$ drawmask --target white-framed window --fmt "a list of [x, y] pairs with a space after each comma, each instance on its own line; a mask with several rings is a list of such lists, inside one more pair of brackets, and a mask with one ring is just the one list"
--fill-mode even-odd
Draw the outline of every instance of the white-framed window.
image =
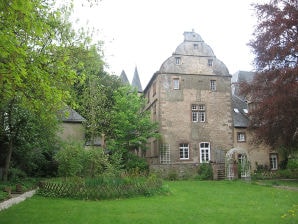
[[189, 144], [187, 143], [181, 143], [179, 144], [180, 158], [181, 160], [188, 159], [189, 159]]
[[208, 66], [211, 67], [213, 66], [213, 59], [208, 59]]
[[193, 104], [191, 105], [192, 115], [192, 122], [198, 122], [199, 120], [199, 105], [195, 104]]
[[210, 143], [208, 142], [201, 142], [200, 145], [200, 163], [206, 163], [210, 161]]
[[278, 158], [276, 153], [271, 153], [269, 157], [270, 157], [270, 166], [271, 170], [277, 170], [278, 168]]
[[199, 107], [199, 114], [198, 112], [199, 118], [199, 122], [205, 122], [206, 120], [206, 109], [204, 104], [200, 104]]
[[179, 78], [174, 78], [173, 81], [173, 89], [175, 90], [179, 90], [180, 89], [180, 85]]
[[245, 142], [246, 140], [246, 136], [244, 132], [237, 132], [237, 141], [240, 142]]
[[175, 61], [176, 65], [180, 65], [181, 63], [181, 57], [175, 57]]
[[216, 91], [216, 80], [210, 80], [210, 90], [212, 91]]
[[206, 114], [205, 105], [203, 104], [198, 105], [196, 104], [192, 104], [191, 108], [192, 112], [191, 116], [192, 122], [205, 122], [206, 120]]

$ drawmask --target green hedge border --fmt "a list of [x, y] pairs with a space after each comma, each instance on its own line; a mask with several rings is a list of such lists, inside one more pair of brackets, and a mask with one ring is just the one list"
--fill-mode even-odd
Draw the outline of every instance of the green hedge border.
[[143, 195], [144, 196], [149, 196], [160, 191], [162, 188], [162, 180], [157, 178], [132, 178], [128, 180], [110, 179], [106, 181], [102, 179], [78, 179], [74, 180], [70, 179], [66, 180], [47, 180], [39, 182], [39, 187], [38, 194], [44, 196], [48, 197], [63, 198], [68, 198], [90, 200], [99, 200], [108, 199], [125, 198]]

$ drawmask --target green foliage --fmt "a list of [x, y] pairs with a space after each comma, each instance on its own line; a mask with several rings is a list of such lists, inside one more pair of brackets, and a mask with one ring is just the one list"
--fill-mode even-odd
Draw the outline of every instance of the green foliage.
[[149, 171], [149, 166], [146, 160], [145, 159], [140, 157], [136, 155], [131, 153], [127, 153], [126, 157], [125, 155], [125, 160], [124, 169], [131, 173], [148, 173]]
[[58, 151], [55, 157], [57, 161], [58, 165], [58, 172], [59, 176], [66, 177], [75, 177], [79, 176], [92, 177], [96, 177], [105, 173], [109, 174], [113, 173], [117, 174], [117, 164], [116, 159], [111, 161], [115, 161], [115, 167], [110, 161], [108, 155], [105, 154], [102, 148], [95, 148], [85, 149], [81, 143], [71, 142], [67, 142], [62, 149]]
[[137, 91], [129, 86], [123, 86], [114, 91], [113, 100], [114, 98], [114, 104], [110, 112], [111, 122], [111, 129], [112, 131], [110, 136], [108, 136], [107, 143], [107, 147], [113, 151], [122, 154], [123, 162], [124, 166], [128, 168], [136, 166], [137, 162], [141, 167], [139, 167], [141, 170], [146, 169], [146, 164], [141, 160], [132, 159], [132, 155], [130, 153], [134, 152], [138, 152], [140, 155], [146, 148], [147, 140], [152, 137], [159, 137], [159, 134], [156, 132], [157, 128], [157, 124], [152, 122], [149, 115], [149, 111], [143, 111], [144, 99], [138, 95]]
[[58, 173], [60, 176], [69, 177], [78, 176], [82, 174], [84, 168], [83, 165], [85, 161], [85, 155], [83, 146], [79, 143], [73, 143], [75, 142], [71, 143], [68, 143], [64, 145], [62, 149], [58, 151], [55, 157], [58, 163]]
[[198, 174], [198, 178], [202, 180], [212, 180], [213, 178], [213, 174], [212, 165], [209, 163], [202, 163], [199, 167]]
[[43, 196], [57, 197], [61, 197], [79, 199], [99, 200], [106, 199], [125, 198], [129, 197], [133, 197], [139, 195], [149, 196], [157, 192], [161, 189], [162, 185], [162, 181], [154, 177], [144, 178], [146, 177], [137, 177], [135, 176], [131, 177], [127, 176], [123, 178], [107, 177], [102, 176], [95, 178], [85, 178], [85, 179], [76, 177], [74, 178], [69, 178], [61, 180], [57, 179], [45, 181], [40, 182], [40, 188], [38, 193]]
[[291, 158], [293, 159], [289, 159], [287, 165], [287, 169], [294, 170], [298, 170], [298, 159], [296, 158]]
[[[48, 144], [44, 148], [42, 142], [35, 140], [40, 139], [48, 143], [45, 137], [53, 141], [52, 130], [57, 123], [56, 112], [67, 103], [71, 102], [71, 86], [83, 78], [76, 73], [73, 60], [76, 56], [74, 52], [75, 46], [86, 47], [88, 39], [84, 33], [77, 35], [70, 25], [69, 17], [72, 8], [67, 6], [57, 7], [56, 1], [51, 0], [47, 1], [39, 0], [32, 1], [28, 0], [18, 0], [14, 1], [0, 1], [0, 28], [1, 32], [0, 45], [0, 115], [0, 139], [2, 159], [1, 164], [4, 168], [3, 179], [7, 179], [8, 170], [12, 165], [25, 170], [29, 173], [46, 173], [44, 165], [49, 160], [44, 158], [52, 154]], [[39, 122], [44, 125], [42, 131], [38, 131]], [[27, 149], [31, 149], [29, 153], [25, 153], [22, 161], [22, 155]], [[29, 120], [31, 115], [36, 120]], [[34, 141], [26, 142], [27, 138]], [[23, 111], [28, 114], [23, 115]], [[40, 165], [39, 161], [43, 161]], [[42, 171], [40, 167], [44, 167]]]
[[84, 151], [85, 155], [84, 167], [84, 176], [93, 177], [103, 174], [106, 170], [109, 165], [108, 156], [103, 153], [105, 152], [101, 149], [103, 148], [94, 148], [92, 149], [88, 149]]

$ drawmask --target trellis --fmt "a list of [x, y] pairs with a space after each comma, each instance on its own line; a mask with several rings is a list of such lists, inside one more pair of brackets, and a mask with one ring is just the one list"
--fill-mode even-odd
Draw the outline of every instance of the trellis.
[[239, 148], [233, 148], [226, 153], [226, 173], [227, 179], [231, 179], [230, 180], [237, 178], [238, 173], [236, 171], [238, 167], [237, 161], [233, 158], [236, 153], [242, 156], [240, 158], [241, 178], [247, 179], [245, 178], [250, 178], [251, 168], [250, 162], [249, 159], [248, 154], [245, 149]]
[[144, 182], [138, 182], [126, 184], [114, 185], [107, 185], [103, 184], [94, 186], [87, 186], [84, 184], [79, 184], [69, 183], [59, 182], [61, 183], [56, 182], [44, 181], [39, 183], [39, 189], [38, 193], [44, 196], [66, 198], [70, 198], [96, 200], [105, 199], [118, 198], [129, 197], [133, 195], [148, 195], [152, 192], [156, 191], [158, 189], [162, 187], [162, 181], [159, 179], [149, 179]]
[[163, 164], [170, 164], [171, 161], [170, 156], [170, 145], [168, 144], [163, 144], [162, 146], [161, 144], [160, 151], [160, 163]]

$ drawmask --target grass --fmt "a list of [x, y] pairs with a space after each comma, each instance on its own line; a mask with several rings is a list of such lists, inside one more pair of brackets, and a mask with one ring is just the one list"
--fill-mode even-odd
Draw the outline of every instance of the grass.
[[179, 224], [184, 223], [188, 224], [195, 223], [227, 223], [231, 224], [236, 223], [268, 223], [272, 224], [279, 223], [298, 223], [298, 192], [280, 189], [237, 181], [180, 181], [176, 182], [167, 182], [165, 183], [172, 192], [168, 195], [148, 197], [139, 197], [119, 200], [87, 201], [45, 198], [40, 196], [35, 196], [0, 213], [0, 224], [21, 223], [53, 223], [57, 224], [61, 223], [65, 224], [69, 223], [73, 224], [80, 223], [99, 223], [103, 224], [108, 223], [131, 223], [146, 223]]

